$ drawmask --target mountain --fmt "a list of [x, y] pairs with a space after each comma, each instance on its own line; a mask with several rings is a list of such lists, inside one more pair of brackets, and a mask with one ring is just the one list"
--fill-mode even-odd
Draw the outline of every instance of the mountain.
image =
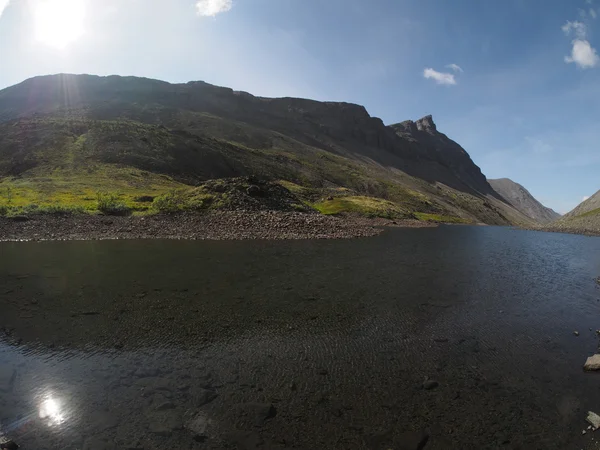
[[541, 224], [546, 224], [558, 219], [561, 215], [553, 210], [544, 206], [530, 194], [530, 192], [521, 185], [507, 178], [500, 179], [489, 179], [488, 182], [496, 192], [502, 196], [505, 200], [519, 211], [537, 222]]
[[438, 130], [431, 116], [390, 126], [369, 115], [365, 108], [355, 104], [291, 98], [265, 98], [201, 82], [175, 84], [135, 77], [76, 75], [53, 75], [34, 78], [0, 92], [0, 200], [9, 205], [77, 203], [92, 210], [97, 191], [117, 192], [122, 200], [135, 209], [145, 209], [136, 198], [157, 196], [198, 185], [209, 179], [254, 175], [274, 180], [282, 180], [308, 203], [322, 210], [337, 209], [340, 198], [371, 198], [380, 200], [387, 214], [391, 201], [395, 215], [427, 219], [498, 224], [532, 224], [532, 220], [507, 203], [490, 185], [465, 150]]
[[563, 231], [581, 233], [600, 234], [600, 190], [598, 192], [583, 202], [574, 209], [550, 225], [550, 229], [556, 231]]

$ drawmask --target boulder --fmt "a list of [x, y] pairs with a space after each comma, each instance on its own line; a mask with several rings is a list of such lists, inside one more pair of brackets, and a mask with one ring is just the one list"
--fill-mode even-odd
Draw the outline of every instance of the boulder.
[[584, 370], [589, 371], [596, 371], [600, 370], [600, 354], [595, 354], [594, 356], [588, 357], [584, 365]]
[[247, 189], [247, 193], [248, 195], [253, 197], [257, 197], [262, 195], [262, 191], [260, 187], [256, 185], [250, 185]]
[[595, 429], [596, 429], [600, 428], [600, 416], [595, 413], [591, 411], [588, 411], [588, 414], [586, 418], [586, 421], [591, 424], [591, 426]]

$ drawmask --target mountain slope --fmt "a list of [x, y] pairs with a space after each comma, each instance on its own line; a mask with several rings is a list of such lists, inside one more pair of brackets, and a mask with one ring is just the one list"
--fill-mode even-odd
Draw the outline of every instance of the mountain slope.
[[513, 206], [518, 210], [527, 216], [542, 224], [550, 223], [560, 217], [560, 214], [543, 205], [530, 194], [530, 192], [521, 185], [507, 178], [500, 179], [489, 179], [488, 181], [492, 188]]
[[100, 77], [85, 75], [59, 75], [34, 78], [0, 92], [0, 203], [3, 185], [18, 194], [13, 201], [51, 203], [68, 199], [91, 202], [93, 190], [114, 182], [114, 188], [131, 201], [137, 195], [158, 195], [170, 189], [196, 185], [207, 179], [251, 175], [283, 180], [312, 189], [338, 189], [338, 195], [366, 195], [393, 201], [408, 217], [420, 212], [432, 216], [453, 216], [465, 221], [495, 224], [532, 223], [530, 219], [506, 203], [492, 188], [464, 150], [437, 130], [431, 117], [388, 127], [359, 105], [288, 98], [268, 99], [199, 82], [176, 85], [154, 80], [130, 77]]
[[600, 190], [598, 192], [583, 202], [574, 209], [550, 225], [551, 229], [559, 231], [579, 232], [583, 233], [600, 234]]

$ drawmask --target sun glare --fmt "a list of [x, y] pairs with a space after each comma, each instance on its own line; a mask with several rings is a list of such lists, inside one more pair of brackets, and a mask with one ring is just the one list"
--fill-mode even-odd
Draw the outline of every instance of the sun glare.
[[38, 0], [34, 5], [34, 14], [35, 36], [38, 41], [45, 44], [58, 49], [64, 49], [71, 44], [79, 39], [84, 33], [84, 27], [85, 11], [84, 0]]

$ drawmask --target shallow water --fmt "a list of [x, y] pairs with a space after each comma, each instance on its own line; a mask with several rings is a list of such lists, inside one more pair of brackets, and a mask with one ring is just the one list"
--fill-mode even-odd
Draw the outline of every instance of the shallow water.
[[[417, 449], [423, 435], [430, 436], [425, 449], [540, 448], [548, 449], [597, 448], [592, 432], [582, 436], [587, 410], [600, 411], [600, 374], [584, 374], [581, 365], [598, 347], [600, 292], [594, 278], [600, 275], [600, 239], [490, 227], [441, 227], [437, 229], [395, 229], [373, 238], [344, 241], [243, 241], [239, 242], [133, 241], [0, 243], [0, 431], [26, 449], [195, 448]], [[427, 378], [440, 384], [430, 391], [421, 387]]]

